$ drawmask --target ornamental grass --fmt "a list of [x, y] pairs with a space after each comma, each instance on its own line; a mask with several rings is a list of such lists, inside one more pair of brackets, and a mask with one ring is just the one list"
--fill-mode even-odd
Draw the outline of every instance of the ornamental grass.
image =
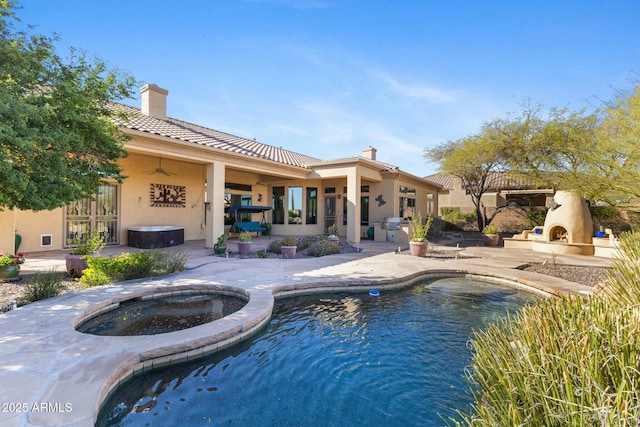
[[640, 419], [640, 233], [625, 234], [621, 239], [621, 256], [614, 260], [605, 284], [588, 298], [572, 297], [551, 298], [526, 306], [518, 312], [475, 332], [471, 345], [473, 353], [473, 363], [468, 372], [474, 402], [468, 411], [458, 411], [459, 418], [448, 420], [449, 425], [492, 426], [637, 426]]

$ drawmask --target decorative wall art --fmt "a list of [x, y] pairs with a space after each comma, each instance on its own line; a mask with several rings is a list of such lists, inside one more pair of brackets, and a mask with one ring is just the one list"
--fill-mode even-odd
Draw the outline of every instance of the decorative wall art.
[[162, 184], [158, 184], [150, 183], [150, 195], [151, 207], [186, 207], [186, 187], [182, 186]]

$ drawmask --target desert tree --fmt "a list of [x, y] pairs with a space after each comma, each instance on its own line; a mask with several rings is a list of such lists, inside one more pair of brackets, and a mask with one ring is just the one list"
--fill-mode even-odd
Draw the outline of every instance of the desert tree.
[[31, 27], [23, 26], [16, 15], [17, 3], [12, 0], [0, 0], [0, 183], [0, 208], [35, 210], [53, 209], [94, 193], [104, 180], [122, 181], [123, 177], [118, 160], [126, 155], [123, 144], [127, 137], [112, 119], [119, 113], [113, 102], [131, 97], [136, 83], [132, 76], [117, 69], [111, 69], [104, 61], [73, 50], [65, 57], [58, 55], [54, 44], [58, 41], [58, 37], [33, 34]]

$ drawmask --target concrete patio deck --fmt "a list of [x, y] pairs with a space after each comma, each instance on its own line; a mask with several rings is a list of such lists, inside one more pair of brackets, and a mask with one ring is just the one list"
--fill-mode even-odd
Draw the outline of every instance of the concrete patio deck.
[[[244, 259], [213, 257], [211, 249], [205, 249], [202, 242], [190, 242], [177, 248], [191, 252], [186, 272], [152, 280], [141, 280], [88, 289], [37, 302], [0, 315], [0, 426], [92, 426], [103, 400], [121, 381], [141, 371], [198, 357], [235, 343], [258, 330], [269, 321], [275, 299], [295, 294], [345, 289], [365, 291], [373, 287], [381, 290], [411, 283], [426, 275], [470, 274], [489, 277], [557, 295], [590, 292], [590, 287], [513, 268], [520, 265], [549, 259], [549, 255], [526, 250], [478, 247], [466, 247], [462, 252], [475, 258], [443, 259], [413, 257], [395, 253], [398, 244], [364, 241], [360, 245], [363, 251], [316, 258], [284, 259]], [[129, 337], [92, 336], [75, 331], [74, 325], [88, 313], [117, 301], [149, 293], [173, 291], [238, 288], [250, 293], [250, 301], [242, 310], [217, 321], [185, 330], [160, 335]], [[23, 267], [23, 274], [53, 268], [64, 269], [64, 252], [31, 255]], [[607, 266], [611, 260], [586, 256], [565, 255], [556, 257], [556, 262], [563, 264]], [[441, 249], [457, 250], [455, 238], [435, 244]], [[254, 249], [268, 246], [268, 238], [254, 239]], [[107, 248], [106, 253], [118, 253], [132, 248]]]

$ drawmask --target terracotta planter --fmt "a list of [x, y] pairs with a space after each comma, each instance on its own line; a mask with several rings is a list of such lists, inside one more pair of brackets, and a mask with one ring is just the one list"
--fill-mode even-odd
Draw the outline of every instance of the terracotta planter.
[[294, 259], [296, 255], [297, 247], [298, 246], [281, 246], [281, 254], [283, 259]]
[[4, 281], [8, 281], [15, 280], [18, 278], [20, 271], [20, 266], [19, 264], [15, 264], [13, 265], [12, 265], [0, 267], [0, 280]]
[[499, 234], [483, 234], [483, 241], [486, 246], [497, 246], [499, 242], [500, 236]]
[[428, 247], [428, 242], [409, 242], [410, 246], [410, 251], [411, 255], [421, 257], [425, 257]]
[[95, 256], [93, 255], [75, 255], [69, 254], [65, 256], [66, 269], [69, 275], [75, 278], [78, 278], [82, 276], [84, 270], [88, 268], [87, 262], [85, 258], [89, 256]]
[[238, 251], [240, 255], [248, 255], [251, 249], [251, 242], [239, 242], [237, 243], [238, 247]]

